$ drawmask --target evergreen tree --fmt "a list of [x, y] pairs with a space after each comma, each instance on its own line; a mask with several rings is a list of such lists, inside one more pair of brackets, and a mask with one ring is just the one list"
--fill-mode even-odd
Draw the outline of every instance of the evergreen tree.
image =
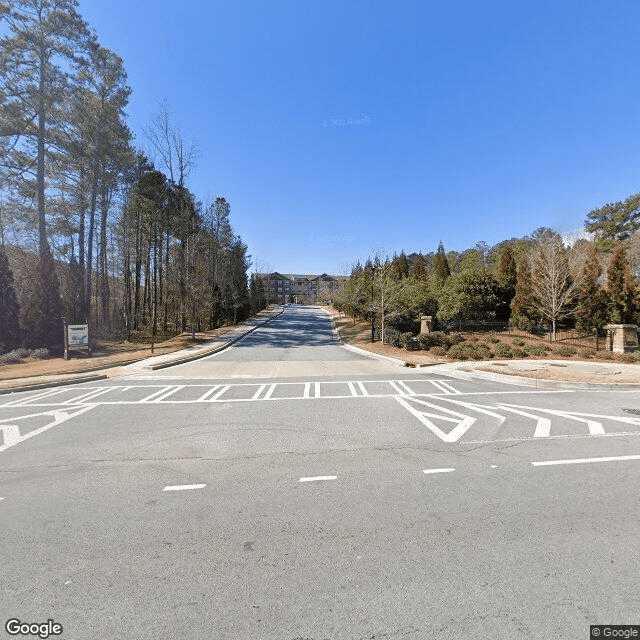
[[73, 120], [68, 97], [77, 77], [74, 72], [86, 62], [86, 52], [94, 37], [76, 9], [78, 4], [76, 0], [9, 0], [0, 5], [9, 33], [0, 39], [0, 117], [2, 121], [2, 135], [13, 138], [9, 155], [3, 163], [9, 179], [20, 188], [36, 196], [39, 249], [42, 256], [48, 252], [46, 198], [46, 173], [51, 162], [56, 160], [65, 144]]
[[411, 269], [411, 276], [416, 279], [423, 279], [427, 274], [427, 272], [425, 260], [421, 253], [419, 253], [413, 258], [413, 263]]
[[512, 247], [510, 244], [505, 244], [500, 251], [498, 265], [496, 269], [496, 279], [500, 288], [501, 305], [496, 318], [502, 321], [506, 321], [509, 319], [511, 302], [515, 295], [517, 279], [517, 268]]
[[640, 193], [628, 197], [623, 201], [606, 204], [589, 212], [586, 219], [585, 224], [587, 231], [595, 233], [597, 237], [596, 242], [600, 248], [609, 250], [613, 248], [616, 242], [626, 239], [635, 233], [640, 227]]
[[530, 265], [526, 256], [522, 256], [518, 266], [515, 290], [515, 295], [511, 302], [511, 322], [518, 326], [524, 325], [535, 321], [537, 318], [533, 296], [533, 289]]
[[27, 348], [46, 348], [55, 353], [61, 353], [63, 348], [64, 340], [62, 319], [63, 309], [55, 267], [55, 263], [50, 251], [46, 250], [39, 258], [37, 280], [33, 297], [23, 323], [25, 336], [24, 343]]
[[587, 248], [587, 257], [581, 273], [580, 284], [577, 293], [576, 326], [582, 330], [600, 329], [607, 321], [607, 302], [606, 295], [598, 281], [601, 274], [601, 269], [598, 259], [597, 253], [593, 244], [589, 244]]
[[444, 248], [443, 243], [440, 241], [434, 260], [432, 273], [433, 275], [439, 283], [443, 284], [446, 279], [451, 275], [451, 271], [449, 265]]
[[20, 324], [19, 317], [20, 311], [14, 288], [13, 278], [13, 274], [9, 266], [8, 259], [1, 246], [0, 249], [0, 352], [4, 351], [8, 351], [19, 346], [20, 342]]
[[636, 312], [636, 289], [626, 253], [623, 245], [619, 242], [615, 248], [608, 267], [607, 278], [609, 306], [609, 319], [612, 324], [629, 323], [634, 323]]
[[399, 280], [409, 277], [409, 267], [406, 254], [403, 249], [399, 256], [394, 259], [395, 273], [398, 280]]

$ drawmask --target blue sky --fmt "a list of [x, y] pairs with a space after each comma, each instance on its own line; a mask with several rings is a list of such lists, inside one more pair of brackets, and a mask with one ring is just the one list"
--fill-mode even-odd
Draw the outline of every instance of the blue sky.
[[133, 92], [128, 112], [138, 145], [144, 146], [142, 130], [166, 98], [185, 139], [196, 138], [201, 153], [188, 185], [203, 202], [222, 194], [230, 202], [232, 223], [247, 244], [257, 269], [287, 272], [341, 273], [373, 251], [434, 251], [441, 239], [447, 250], [463, 250], [483, 240], [491, 244], [547, 226], [563, 231], [580, 227], [589, 209], [640, 191], [640, 4], [637, 0], [429, 1], [222, 0], [170, 2], [166, 0], [80, 0], [79, 11], [98, 33], [101, 43], [123, 56]]

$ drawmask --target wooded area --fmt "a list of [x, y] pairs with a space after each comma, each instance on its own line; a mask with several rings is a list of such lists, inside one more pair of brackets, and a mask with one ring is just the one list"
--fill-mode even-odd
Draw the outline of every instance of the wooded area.
[[[63, 339], [62, 323], [89, 323], [94, 334], [131, 338], [133, 333], [181, 332], [189, 328], [201, 330], [247, 318], [253, 306], [246, 278], [250, 262], [246, 244], [233, 231], [230, 221], [231, 206], [222, 196], [204, 205], [188, 188], [188, 178], [196, 160], [197, 146], [184, 140], [165, 103], [154, 117], [146, 132], [147, 153], [134, 147], [125, 112], [131, 92], [122, 58], [99, 44], [97, 35], [78, 13], [76, 0], [13, 0], [0, 3], [0, 188], [0, 351], [20, 346], [61, 351]], [[262, 304], [254, 295], [253, 307]]]

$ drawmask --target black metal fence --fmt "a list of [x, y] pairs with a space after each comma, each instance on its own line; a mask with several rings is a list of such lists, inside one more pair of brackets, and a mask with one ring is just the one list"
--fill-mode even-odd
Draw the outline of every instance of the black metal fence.
[[555, 335], [550, 326], [534, 325], [519, 327], [506, 322], [472, 322], [461, 320], [455, 320], [439, 326], [446, 331], [457, 331], [463, 333], [471, 333], [476, 332], [489, 333], [511, 337], [532, 338], [544, 341], [586, 349], [600, 350], [607, 349], [609, 337], [607, 330], [587, 332], [580, 331], [557, 324]]

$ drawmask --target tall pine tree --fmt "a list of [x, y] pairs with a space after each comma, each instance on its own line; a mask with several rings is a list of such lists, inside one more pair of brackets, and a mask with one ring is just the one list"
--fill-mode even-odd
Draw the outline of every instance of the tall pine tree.
[[636, 289], [626, 253], [623, 245], [619, 242], [615, 248], [608, 267], [607, 278], [609, 305], [609, 321], [615, 324], [633, 323], [636, 318]]
[[511, 302], [511, 323], [518, 326], [526, 325], [537, 320], [533, 295], [533, 288], [530, 265], [526, 256], [522, 256], [518, 265], [515, 295]]
[[578, 305], [576, 311], [576, 328], [586, 331], [602, 328], [607, 322], [607, 297], [599, 283], [599, 278], [601, 274], [601, 269], [596, 250], [593, 244], [589, 244], [587, 248], [587, 257], [581, 273], [580, 284], [577, 293]]
[[13, 284], [13, 274], [9, 266], [8, 259], [4, 250], [0, 246], [0, 352], [12, 350], [20, 345], [20, 334], [19, 307]]

